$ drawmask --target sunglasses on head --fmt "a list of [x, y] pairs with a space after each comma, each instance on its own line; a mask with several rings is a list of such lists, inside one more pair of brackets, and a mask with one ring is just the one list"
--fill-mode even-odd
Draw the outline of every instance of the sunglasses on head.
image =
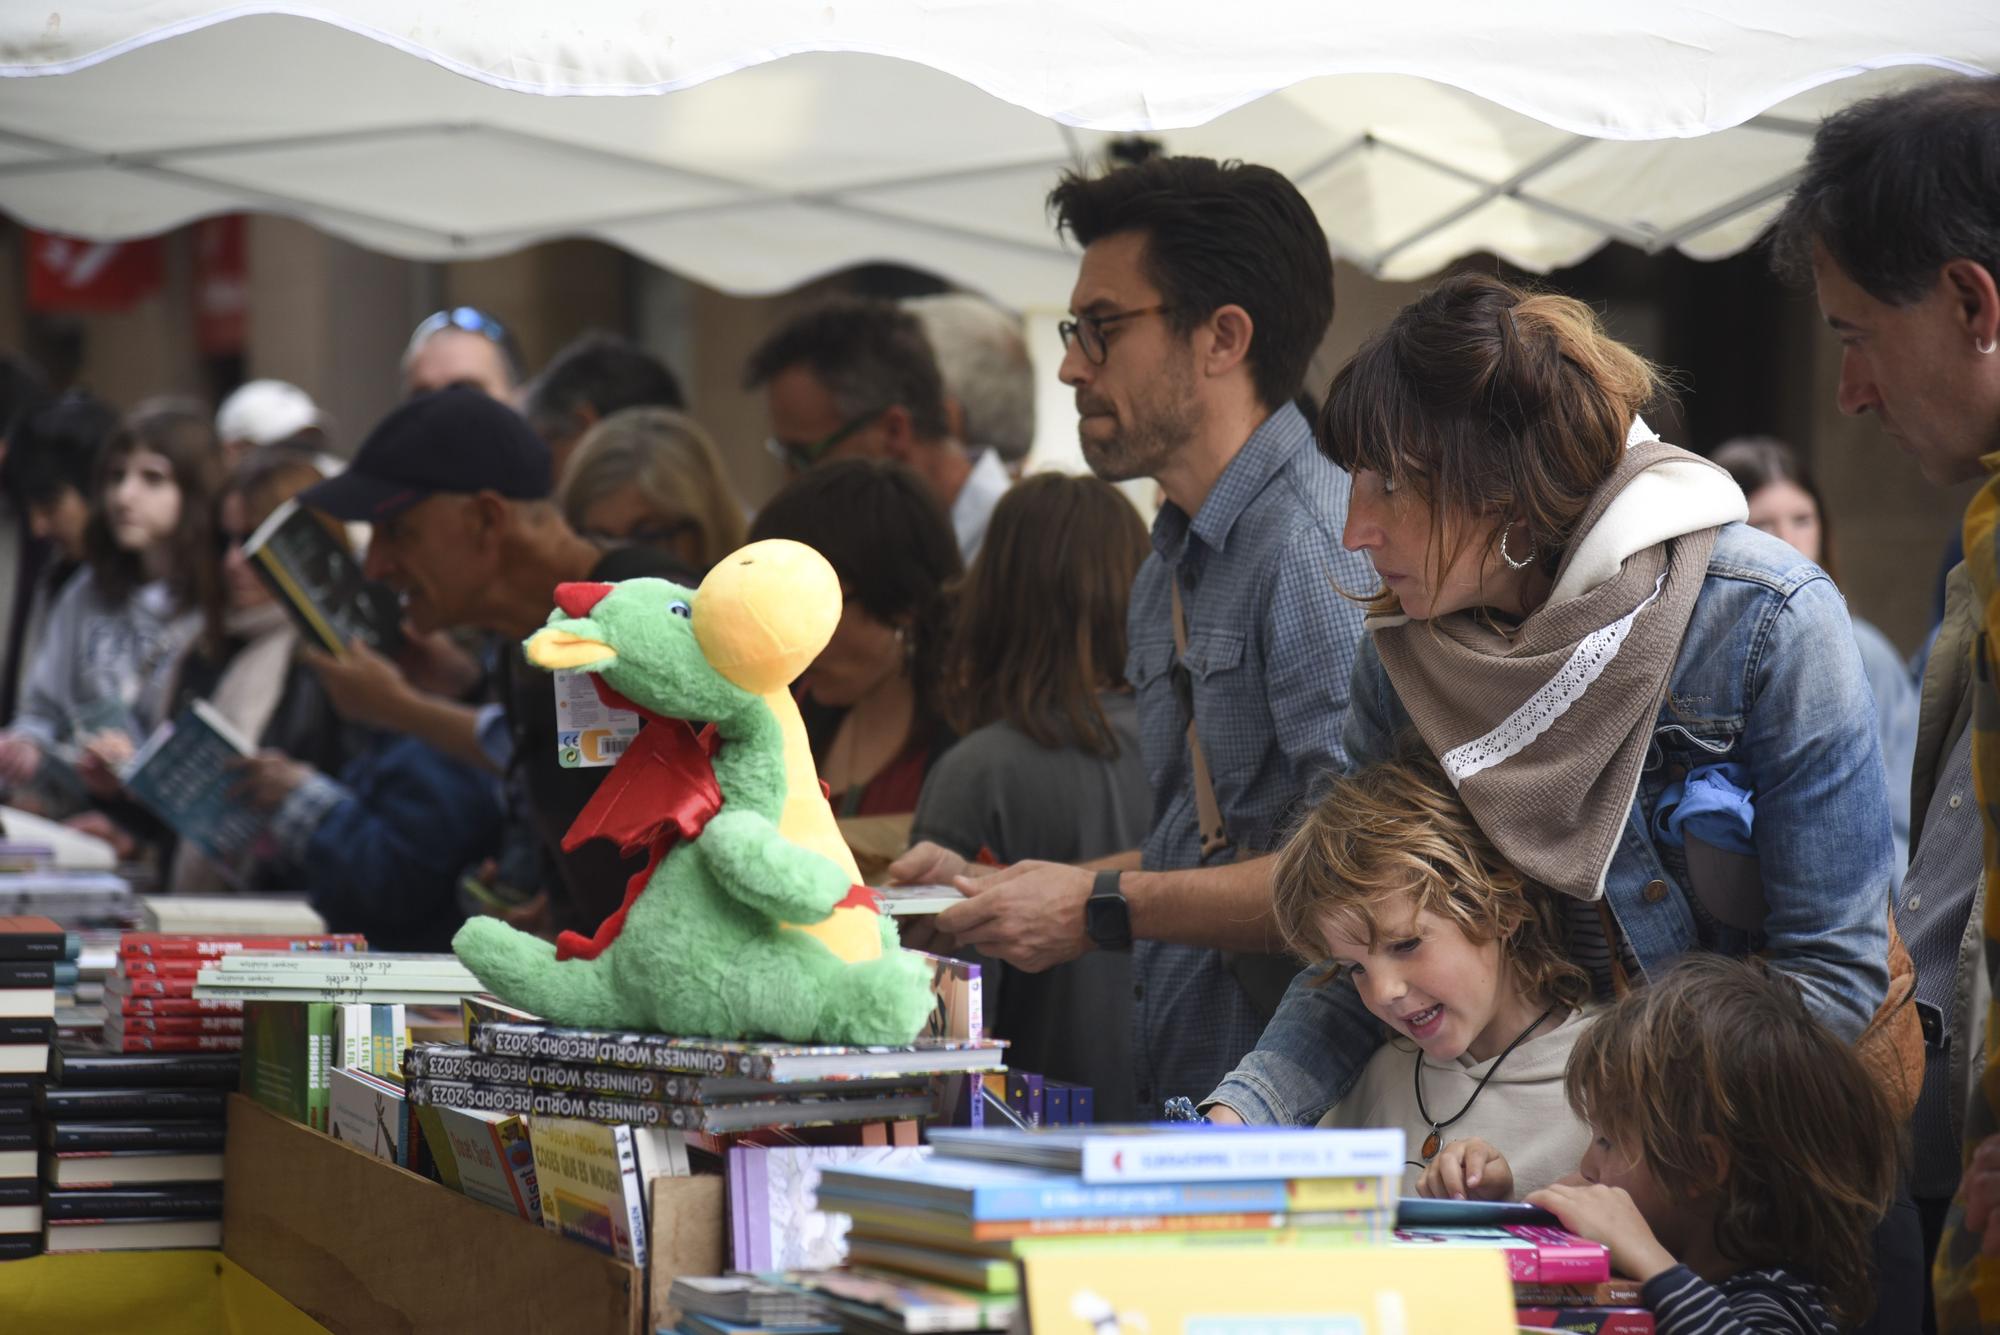
[[449, 328], [480, 335], [504, 347], [509, 337], [506, 327], [494, 317], [474, 307], [459, 306], [436, 311], [418, 325], [411, 338], [412, 348], [435, 334]]

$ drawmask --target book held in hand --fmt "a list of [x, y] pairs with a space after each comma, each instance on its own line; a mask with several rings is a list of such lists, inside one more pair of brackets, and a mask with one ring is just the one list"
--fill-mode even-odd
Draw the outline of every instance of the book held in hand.
[[155, 730], [123, 769], [122, 779], [132, 796], [215, 861], [227, 864], [239, 856], [265, 827], [265, 818], [249, 805], [232, 799], [229, 791], [238, 778], [234, 763], [253, 754], [255, 748], [207, 702], [198, 700]]
[[326, 520], [288, 499], [244, 542], [244, 556], [290, 614], [308, 643], [338, 657], [353, 639], [359, 638], [378, 653], [391, 654], [401, 647], [400, 612], [394, 592], [365, 578], [361, 565]]

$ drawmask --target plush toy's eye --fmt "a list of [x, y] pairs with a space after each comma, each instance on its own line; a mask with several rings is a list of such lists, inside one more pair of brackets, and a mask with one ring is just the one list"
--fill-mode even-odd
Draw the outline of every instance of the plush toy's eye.
[[691, 610], [687, 602], [676, 600], [669, 604], [668, 611], [674, 615], [691, 619]]

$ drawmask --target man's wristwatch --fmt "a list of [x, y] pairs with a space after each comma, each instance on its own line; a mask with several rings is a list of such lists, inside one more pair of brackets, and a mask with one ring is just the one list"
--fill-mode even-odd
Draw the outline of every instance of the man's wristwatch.
[[1133, 944], [1129, 904], [1120, 889], [1121, 872], [1115, 869], [1098, 872], [1084, 911], [1086, 933], [1097, 949], [1109, 951], [1129, 951]]

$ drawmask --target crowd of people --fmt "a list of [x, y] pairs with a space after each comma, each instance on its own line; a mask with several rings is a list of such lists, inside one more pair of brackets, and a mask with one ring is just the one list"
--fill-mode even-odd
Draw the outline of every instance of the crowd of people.
[[[2000, 842], [1984, 793], [2000, 782], [1997, 491], [1976, 501], [1921, 677], [1839, 595], [1828, 512], [1799, 451], [1762, 437], [1682, 450], [1646, 425], [1663, 377], [1576, 300], [1475, 271], [1448, 276], [1374, 332], [1319, 397], [1304, 382], [1334, 314], [1334, 267], [1313, 210], [1281, 173], [1254, 165], [1159, 157], [1059, 183], [1049, 205], [1081, 256], [1059, 374], [1074, 392], [1088, 476], [1019, 475], [1033, 432], [1033, 383], [1018, 321], [976, 297], [831, 301], [779, 327], [746, 362], [789, 482], [751, 514], [669, 368], [627, 340], [590, 333], [528, 379], [504, 322], [466, 306], [424, 320], [401, 355], [408, 396], [340, 460], [312, 402], [291, 386], [255, 381], [218, 409], [162, 398], [121, 413], [77, 390], [53, 396], [24, 362], [0, 372], [1, 475], [14, 523], [0, 761], [8, 801], [58, 815], [153, 863], [167, 892], [307, 891], [330, 924], [391, 948], [440, 949], [471, 912], [586, 934], [618, 906], [635, 863], [562, 837], [608, 771], [562, 764], [551, 683], [519, 658], [560, 583], [660, 576], [689, 585], [745, 539], [794, 538], [827, 556], [845, 600], [837, 631], [794, 688], [836, 814], [909, 821], [897, 880], [958, 884], [966, 901], [906, 928], [906, 943], [980, 958], [1015, 1065], [1095, 1086], [1105, 1119], [1155, 1118], [1171, 1099], [1217, 1122], [1404, 1127], [1414, 1193], [1533, 1201], [1610, 1249], [1666, 1331], [1978, 1330], [2000, 1236], [2000, 1104], [1983, 1081], [1990, 970], [2000, 962], [1983, 895]], [[1842, 350], [1841, 409], [1874, 414], [1935, 485], [1985, 477], [2000, 437], [2000, 84], [1965, 80], [1862, 104], [1826, 123], [1774, 234], [1774, 259], [1815, 293]], [[258, 744], [234, 791], [268, 816], [265, 837], [225, 866], [183, 843], [122, 792], [120, 770], [149, 732], [199, 698]], [[402, 647], [309, 648], [243, 554], [246, 539], [287, 500], [311, 509], [401, 601]], [[1161, 498], [1150, 533], [1114, 483], [1142, 480]]]

